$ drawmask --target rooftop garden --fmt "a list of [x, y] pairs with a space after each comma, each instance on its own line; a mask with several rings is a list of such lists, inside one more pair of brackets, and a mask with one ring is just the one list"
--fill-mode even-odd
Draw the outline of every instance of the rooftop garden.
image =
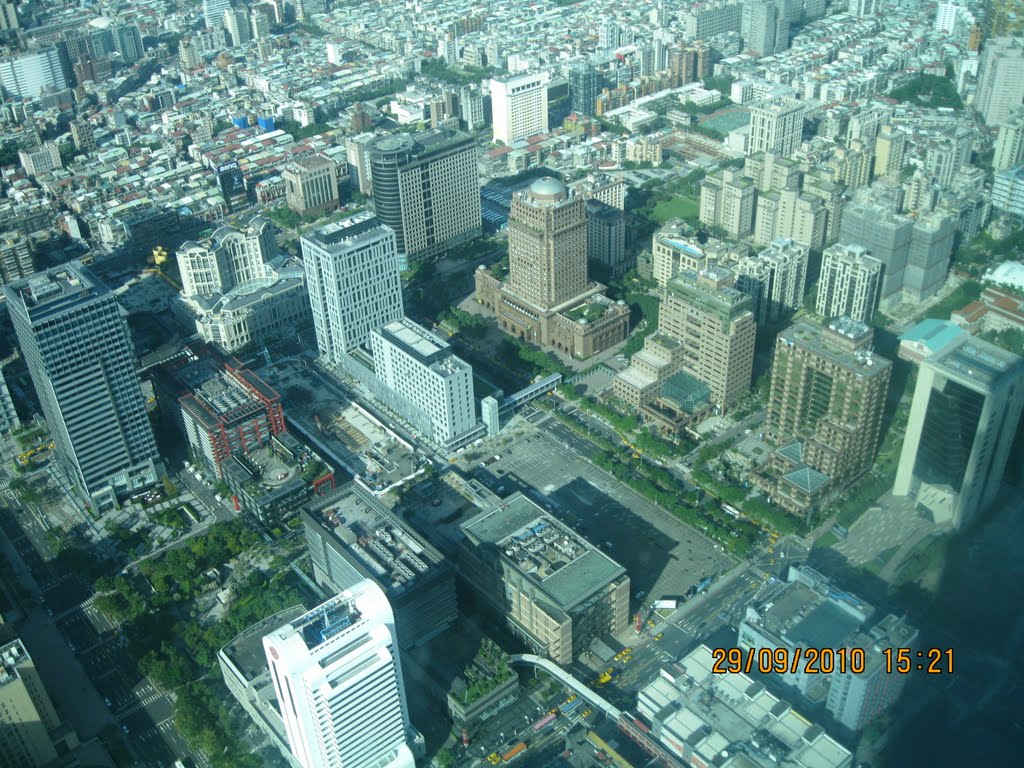
[[492, 641], [487, 639], [483, 643], [472, 663], [462, 672], [467, 686], [461, 697], [461, 703], [465, 706], [470, 705], [497, 689], [516, 675], [509, 665], [509, 656]]
[[588, 302], [565, 312], [566, 317], [577, 322], [584, 320], [588, 322], [593, 322], [600, 319], [606, 312], [607, 306], [598, 302]]

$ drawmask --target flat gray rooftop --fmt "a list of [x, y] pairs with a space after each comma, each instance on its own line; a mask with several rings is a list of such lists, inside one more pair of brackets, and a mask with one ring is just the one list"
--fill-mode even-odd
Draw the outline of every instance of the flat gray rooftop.
[[222, 652], [244, 677], [247, 681], [251, 681], [269, 669], [262, 640], [264, 636], [274, 630], [293, 621], [304, 613], [306, 609], [299, 604], [285, 609], [245, 629], [222, 649]]

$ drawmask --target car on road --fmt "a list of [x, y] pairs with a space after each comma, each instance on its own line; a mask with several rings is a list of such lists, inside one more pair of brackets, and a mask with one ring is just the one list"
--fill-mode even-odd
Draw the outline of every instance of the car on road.
[[501, 761], [501, 757], [497, 752], [489, 754], [487, 758], [487, 762], [494, 766], [498, 765]]
[[589, 717], [592, 713], [592, 709], [588, 708], [581, 713], [581, 717], [585, 718]]
[[656, 641], [660, 641], [663, 637], [663, 633], [658, 633], [660, 634], [655, 635], [653, 639]]

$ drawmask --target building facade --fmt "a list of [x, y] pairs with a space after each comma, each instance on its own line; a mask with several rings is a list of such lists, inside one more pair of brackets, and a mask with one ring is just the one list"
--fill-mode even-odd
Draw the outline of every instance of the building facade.
[[1020, 106], [1024, 98], [1024, 45], [1017, 37], [998, 37], [987, 41], [980, 57], [977, 94], [974, 103], [974, 107], [988, 125], [995, 126], [1010, 116], [1011, 110]]
[[273, 260], [278, 254], [274, 225], [271, 221], [260, 216], [252, 217], [243, 230], [226, 225], [217, 228], [210, 237], [199, 241], [187, 241], [180, 246], [176, 254], [182, 285], [181, 294], [187, 296], [209, 296], [225, 294], [236, 286], [265, 277], [265, 264]]
[[750, 296], [753, 300], [752, 311], [757, 323], [776, 322], [799, 308], [803, 302], [809, 256], [808, 247], [793, 240], [781, 238], [772, 241], [769, 246], [756, 255], [738, 260], [730, 269], [736, 274], [736, 288]]
[[383, 136], [373, 141], [368, 149], [375, 213], [380, 221], [395, 231], [398, 251], [411, 262], [440, 256], [449, 249], [479, 237], [482, 232], [481, 204], [477, 170], [477, 148], [472, 136], [445, 128], [417, 133]]
[[37, 99], [45, 92], [66, 89], [68, 84], [57, 48], [47, 47], [0, 59], [0, 83], [7, 98]]
[[72, 482], [101, 509], [114, 508], [118, 495], [157, 483], [162, 468], [135, 366], [134, 347], [115, 295], [78, 262], [73, 262], [4, 286], [7, 306], [58, 455]]
[[477, 426], [472, 367], [454, 355], [448, 343], [407, 318], [402, 318], [370, 331], [375, 372], [385, 385], [412, 402], [426, 417], [414, 425], [436, 443], [447, 446], [455, 442]]
[[959, 527], [986, 509], [996, 499], [1014, 438], [1020, 428], [1021, 411], [1024, 406], [1024, 359], [977, 338], [962, 333], [955, 341], [924, 360], [920, 365], [893, 493], [912, 497], [939, 522], [947, 522]]
[[784, 157], [792, 156], [801, 144], [805, 106], [798, 100], [787, 97], [778, 97], [770, 100], [755, 103], [750, 106], [751, 121], [747, 154], [755, 154], [759, 152], [776, 152]]
[[324, 227], [302, 236], [301, 243], [315, 331], [320, 354], [332, 362], [369, 342], [372, 329], [401, 318], [404, 314], [397, 251], [394, 231], [366, 212]]
[[302, 768], [340, 768], [353, 765], [373, 765], [382, 768], [414, 768], [415, 761], [409, 742], [413, 740], [392, 611], [381, 588], [367, 579], [266, 635], [263, 641], [291, 752]]
[[865, 247], [836, 244], [824, 250], [815, 308], [818, 315], [829, 318], [845, 316], [862, 323], [869, 324], [878, 308], [884, 264], [871, 256]]
[[1000, 123], [993, 158], [993, 172], [999, 172], [1021, 164], [1024, 159], [1024, 107], [1016, 107], [1010, 111], [1009, 115]]
[[44, 687], [33, 660], [19, 638], [0, 646], [0, 764], [25, 768], [43, 768], [60, 763], [51, 734], [59, 728], [60, 721], [53, 704]]
[[706, 226], [721, 228], [729, 237], [740, 239], [750, 235], [753, 230], [756, 195], [756, 187], [753, 181], [734, 169], [723, 169], [705, 177], [701, 185], [700, 222]]
[[314, 155], [293, 161], [286, 165], [281, 173], [285, 188], [285, 196], [289, 208], [302, 216], [320, 214], [337, 208], [339, 203], [338, 174], [336, 163], [325, 155]]
[[518, 140], [548, 131], [548, 107], [547, 86], [550, 79], [549, 72], [514, 75], [490, 81], [492, 109], [493, 139], [507, 146]]

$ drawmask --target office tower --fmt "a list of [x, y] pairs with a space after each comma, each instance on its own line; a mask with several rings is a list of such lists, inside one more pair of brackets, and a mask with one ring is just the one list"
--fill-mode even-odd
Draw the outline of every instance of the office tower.
[[793, 240], [780, 238], [771, 242], [768, 247], [755, 256], [745, 257], [736, 262], [731, 268], [736, 276], [735, 287], [752, 298], [752, 312], [757, 323], [776, 322], [800, 307], [803, 301], [809, 254], [808, 247]]
[[349, 178], [357, 183], [359, 192], [364, 195], [370, 194], [372, 190], [369, 150], [375, 138], [373, 133], [363, 133], [346, 138], [346, 156]]
[[206, 29], [217, 29], [224, 27], [224, 14], [231, 6], [231, 0], [202, 0], [202, 8]]
[[339, 203], [338, 178], [337, 166], [333, 160], [322, 154], [315, 154], [294, 160], [285, 165], [282, 175], [285, 187], [286, 200], [290, 209], [303, 216], [321, 214], [337, 208]]
[[7, 98], [35, 99], [47, 91], [54, 91], [66, 88], [68, 83], [57, 47], [47, 47], [4, 58], [0, 62], [0, 83]]
[[385, 135], [373, 141], [368, 150], [375, 211], [379, 220], [395, 231], [398, 251], [413, 262], [442, 255], [450, 248], [479, 237], [482, 232], [481, 204], [477, 168], [477, 149], [474, 139], [466, 133], [445, 129], [437, 129], [413, 134]]
[[789, 188], [779, 192], [765, 192], [758, 197], [757, 206], [756, 226], [754, 230], [754, 242], [760, 245], [764, 245], [781, 238], [794, 240], [814, 250], [820, 250], [825, 241], [827, 214], [823, 201], [819, 197], [809, 194], [802, 194], [797, 188]]
[[60, 763], [50, 734], [58, 729], [60, 721], [54, 706], [45, 689], [35, 665], [20, 639], [16, 639], [0, 646], [0, 765], [22, 768], [40, 768]]
[[372, 214], [363, 213], [303, 235], [301, 245], [319, 352], [330, 361], [336, 361], [370, 341], [370, 330], [403, 317], [402, 293], [394, 231], [379, 222]]
[[263, 642], [292, 755], [302, 768], [341, 768], [345, 766], [376, 766], [380, 768], [414, 768], [414, 758], [409, 745], [412, 735], [391, 607], [379, 586], [367, 579], [266, 635]]
[[939, 522], [959, 527], [988, 507], [996, 499], [1024, 405], [1024, 359], [967, 334], [962, 334], [951, 343], [923, 360], [920, 365], [893, 493], [902, 496], [911, 496]]
[[787, 97], [778, 97], [772, 99], [751, 104], [750, 109], [751, 118], [749, 139], [747, 150], [748, 155], [763, 151], [776, 152], [785, 157], [791, 156], [801, 144], [803, 127], [803, 117], [805, 106], [800, 101]]
[[730, 270], [713, 267], [699, 273], [684, 271], [668, 282], [659, 313], [659, 332], [682, 342], [683, 352], [682, 370], [706, 384], [711, 391], [711, 402], [724, 412], [749, 390], [753, 367], [756, 324], [751, 308], [752, 299], [734, 287], [735, 279]]
[[4, 286], [7, 306], [58, 455], [73, 484], [89, 495], [100, 509], [114, 508], [118, 492], [129, 492], [158, 481], [159, 458], [135, 367], [134, 351], [127, 326], [113, 292], [107, 289], [82, 265], [75, 261]]
[[1024, 166], [1019, 165], [996, 173], [994, 177], [992, 196], [992, 208], [1004, 215], [1019, 220], [1024, 220]]
[[756, 189], [753, 181], [734, 169], [722, 169], [706, 176], [702, 182], [699, 221], [707, 226], [720, 228], [730, 237], [738, 239], [748, 236], [753, 229]]
[[458, 563], [464, 580], [506, 620], [511, 630], [537, 652], [565, 666], [584, 655], [596, 638], [625, 631], [629, 621], [630, 579], [625, 568], [519, 492], [468, 519], [458, 527], [462, 534], [458, 547]]
[[197, 241], [188, 240], [177, 249], [176, 257], [182, 282], [182, 294], [188, 296], [209, 296], [226, 293], [237, 285], [265, 277], [265, 264], [275, 258], [278, 252], [276, 242], [274, 225], [271, 221], [260, 216], [254, 216], [242, 231], [228, 225], [217, 228], [210, 237]]
[[828, 318], [845, 316], [862, 323], [869, 324], [878, 308], [881, 290], [883, 263], [871, 256], [867, 249], [859, 245], [845, 245], [837, 243], [824, 250], [822, 257], [822, 264], [815, 309], [818, 315]]
[[274, 10], [273, 6], [267, 3], [255, 3], [250, 7], [249, 22], [250, 31], [252, 39], [259, 40], [264, 40], [270, 37], [270, 28], [274, 21]]
[[50, 170], [63, 167], [59, 150], [54, 142], [46, 142], [41, 145], [25, 150], [19, 150], [18, 155], [20, 163], [28, 176], [36, 176]]
[[528, 189], [513, 196], [509, 221], [509, 289], [519, 297], [545, 310], [558, 306], [585, 293], [588, 286], [587, 255], [587, 236], [585, 200], [556, 179], [545, 177], [534, 182]]
[[988, 125], [995, 126], [1008, 117], [1014, 108], [1020, 106], [1024, 98], [1024, 46], [1019, 39], [1011, 37], [1003, 37], [988, 40], [981, 55], [979, 67], [977, 95], [973, 106]]
[[579, 64], [570, 69], [569, 76], [569, 88], [572, 112], [582, 115], [591, 116], [595, 115], [596, 102], [603, 85], [603, 78], [597, 71], [585, 64]]
[[119, 54], [123, 63], [130, 65], [140, 60], [144, 54], [143, 42], [139, 28], [137, 24], [123, 23], [111, 26], [111, 31], [115, 48]]
[[548, 108], [547, 85], [551, 76], [546, 72], [508, 76], [490, 81], [492, 108], [493, 140], [507, 145], [533, 135], [548, 132]]
[[227, 8], [224, 12], [224, 26], [230, 38], [231, 46], [235, 47], [243, 45], [251, 40], [252, 38], [249, 16], [243, 8]]
[[471, 367], [453, 354], [450, 344], [407, 318], [401, 318], [371, 331], [371, 342], [375, 372], [384, 384], [411, 402], [423, 414], [413, 424], [438, 445], [451, 445], [476, 426], [476, 411]]
[[891, 372], [891, 362], [871, 352], [874, 331], [867, 325], [845, 318], [836, 318], [824, 327], [799, 322], [779, 334], [776, 344], [765, 430], [766, 439], [776, 446], [783, 447], [795, 440], [801, 443], [801, 463], [828, 477], [834, 489], [858, 477], [871, 467], [880, 441], [882, 416]]
[[622, 210], [595, 199], [587, 199], [586, 204], [587, 234], [587, 257], [590, 262], [602, 265], [610, 278], [622, 277], [628, 270], [631, 262], [627, 261], [625, 246], [626, 232], [625, 216]]
[[787, 188], [800, 186], [800, 167], [798, 163], [783, 156], [776, 152], [760, 152], [744, 158], [743, 175], [753, 180], [758, 192], [781, 191]]
[[993, 162], [993, 172], [999, 172], [1020, 164], [1024, 161], [1024, 107], [1016, 107], [999, 125], [999, 131], [995, 146]]
[[30, 275], [36, 271], [31, 247], [28, 238], [19, 233], [13, 232], [3, 235], [0, 239], [0, 282], [9, 283]]
[[884, 124], [880, 129], [875, 141], [874, 175], [877, 177], [887, 175], [899, 176], [903, 166], [906, 141], [906, 134], [889, 124]]

